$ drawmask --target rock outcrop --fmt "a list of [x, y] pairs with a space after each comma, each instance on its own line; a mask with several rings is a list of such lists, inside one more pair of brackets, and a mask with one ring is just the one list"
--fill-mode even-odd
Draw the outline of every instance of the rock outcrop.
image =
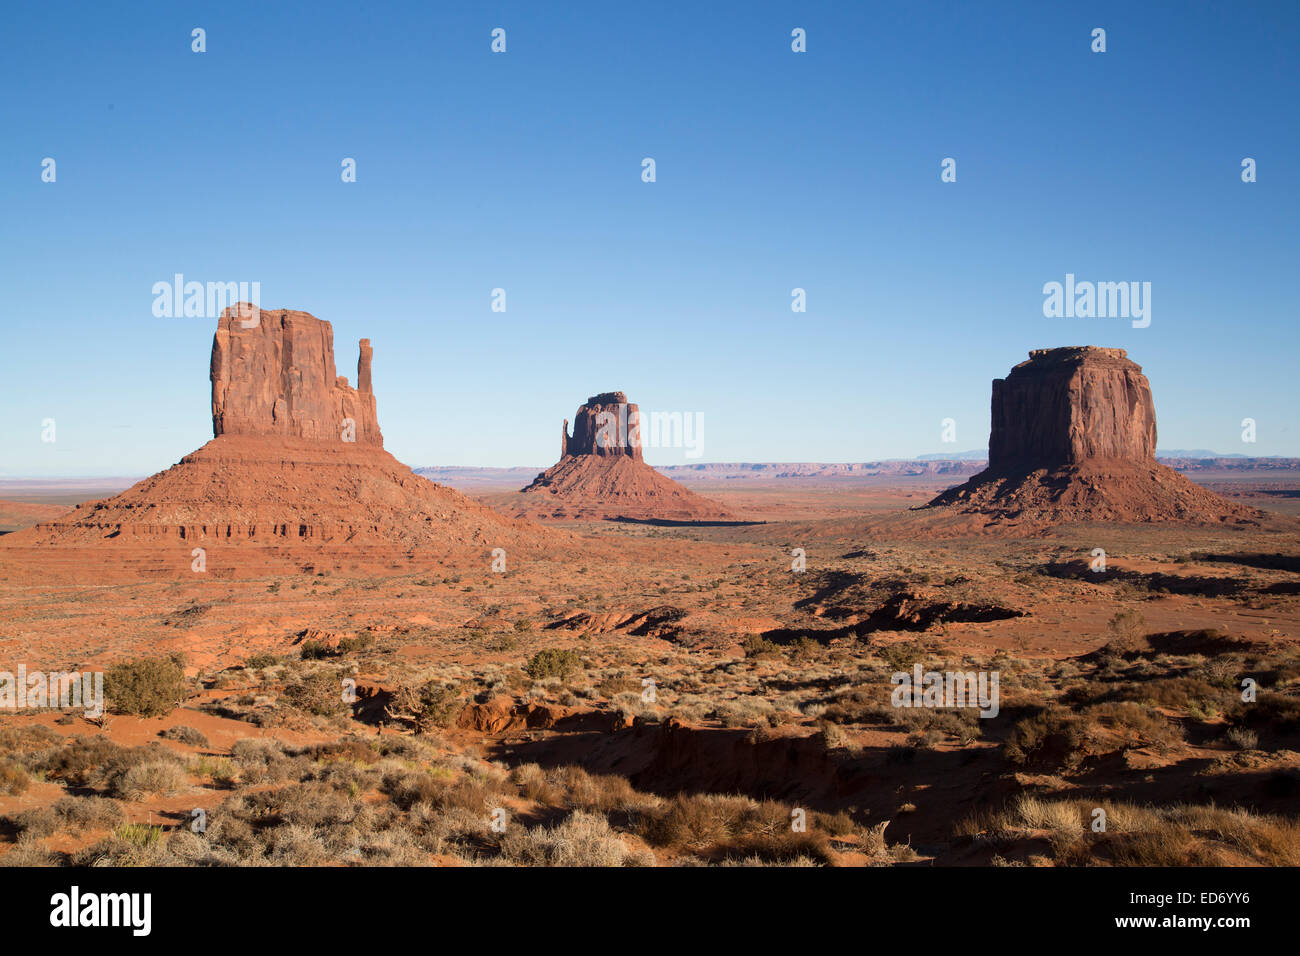
[[989, 466], [963, 484], [942, 493], [926, 506], [989, 517], [990, 524], [1045, 525], [1076, 521], [1140, 522], [1178, 520], [1211, 523], [1253, 520], [1260, 512], [1231, 503], [1154, 460], [1157, 427], [1150, 383], [1122, 348], [1072, 347], [1035, 350], [1005, 378], [993, 381]]
[[225, 435], [273, 436], [382, 446], [371, 376], [372, 349], [368, 339], [361, 339], [358, 366], [358, 388], [351, 388], [346, 377], [336, 375], [332, 325], [304, 312], [284, 310], [261, 310], [258, 324], [244, 328], [245, 307], [235, 306], [223, 313], [213, 340], [210, 372], [214, 437]]
[[637, 462], [644, 461], [640, 439], [640, 415], [638, 405], [629, 402], [624, 392], [607, 392], [590, 397], [577, 411], [571, 438], [567, 433], [567, 419], [562, 444], [562, 458], [572, 455], [593, 455], [601, 457], [626, 456]]
[[639, 409], [620, 390], [592, 395], [577, 411], [571, 436], [566, 419], [562, 431], [560, 462], [538, 475], [522, 492], [523, 499], [514, 513], [527, 517], [578, 520], [603, 519], [658, 520], [680, 522], [734, 521], [734, 517], [714, 501], [696, 494], [644, 463], [641, 440]]
[[1156, 421], [1150, 386], [1139, 365], [1128, 359], [1124, 349], [1082, 347], [1033, 350], [1028, 361], [1015, 366], [1007, 378], [993, 381], [989, 470], [1006, 471], [1027, 466], [1031, 468], [1069, 466], [1095, 459], [1153, 463], [1156, 444]]

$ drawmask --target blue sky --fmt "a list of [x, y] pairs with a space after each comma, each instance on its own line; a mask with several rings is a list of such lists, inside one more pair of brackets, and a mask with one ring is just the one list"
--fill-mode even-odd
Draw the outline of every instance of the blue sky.
[[[991, 383], [1037, 347], [1084, 344], [1125, 347], [1152, 379], [1163, 446], [1299, 457], [1296, 298], [1300, 4], [1060, 3], [273, 4], [11, 5], [0, 47], [0, 230], [6, 285], [0, 365], [0, 472], [7, 476], [142, 474], [165, 468], [211, 437], [208, 365], [214, 319], [154, 318], [152, 285], [180, 273], [196, 281], [260, 281], [263, 307], [304, 309], [334, 324], [339, 371], [355, 379], [356, 339], [371, 338], [380, 418], [388, 449], [411, 465], [549, 465], [558, 455], [558, 426], [588, 394], [620, 388], [644, 408], [703, 415], [703, 461], [854, 461], [984, 447]], [[1086, 280], [1151, 282], [1152, 321], [1044, 318], [1042, 286], [1069, 273]], [[649, 449], [653, 464], [683, 463], [681, 449]], [[357, 159], [357, 183], [340, 182], [342, 158]], [[1242, 418], [1257, 419], [1258, 443], [1241, 442]], [[1242, 157], [1258, 161], [1258, 182], [1241, 182]], [[957, 420], [956, 445], [939, 441], [943, 418]], [[507, 30], [507, 53], [490, 52], [492, 28]], [[807, 289], [807, 313], [790, 311], [792, 288]], [[957, 159], [957, 183], [939, 181], [944, 157]], [[1107, 52], [1090, 52], [1092, 28], [1107, 29]], [[190, 52], [192, 28], [206, 29], [207, 53]], [[792, 28], [807, 30], [807, 53], [790, 51]], [[507, 313], [489, 310], [495, 287], [507, 289]], [[42, 158], [56, 159], [57, 182], [41, 182]], [[657, 182], [641, 182], [642, 158], [655, 158]], [[41, 442], [43, 419], [56, 419], [57, 441]]]

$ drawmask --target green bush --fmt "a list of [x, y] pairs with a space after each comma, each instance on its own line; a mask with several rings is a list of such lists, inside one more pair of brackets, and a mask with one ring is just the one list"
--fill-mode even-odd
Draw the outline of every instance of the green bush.
[[567, 678], [582, 668], [581, 660], [575, 651], [567, 649], [546, 648], [537, 652], [524, 667], [525, 673], [535, 680], [551, 677]]
[[745, 658], [755, 658], [763, 656], [769, 656], [780, 652], [781, 646], [759, 634], [750, 634], [745, 639], [743, 643]]
[[146, 717], [162, 716], [169, 713], [181, 704], [188, 695], [189, 686], [184, 674], [183, 659], [178, 654], [163, 658], [151, 658], [123, 662], [109, 669], [105, 676], [105, 693], [110, 709], [115, 713]]

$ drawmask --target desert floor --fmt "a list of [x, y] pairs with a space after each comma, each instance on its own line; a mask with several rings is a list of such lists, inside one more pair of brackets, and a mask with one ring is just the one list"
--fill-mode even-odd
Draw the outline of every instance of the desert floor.
[[[746, 522], [702, 527], [614, 522], [559, 525], [553, 544], [506, 555], [506, 571], [493, 571], [491, 545], [436, 554], [335, 545], [274, 548], [208, 543], [206, 571], [191, 571], [190, 546], [12, 547], [0, 536], [0, 670], [91, 670], [175, 654], [183, 663], [183, 686], [162, 715], [25, 712], [0, 714], [0, 861], [12, 863], [588, 864], [823, 863], [842, 865], [1300, 864], [1300, 520], [1266, 532], [1172, 525], [1064, 526], [1036, 536], [917, 540], [897, 520], [945, 485], [942, 481], [690, 482]], [[999, 673], [1000, 712], [891, 707], [891, 675], [920, 663], [926, 670]], [[32, 486], [0, 502], [0, 532], [26, 526], [107, 489]], [[1213, 491], [1284, 516], [1300, 514], [1296, 479], [1207, 477]], [[510, 492], [469, 489], [491, 505], [508, 505]], [[1253, 703], [1241, 700], [1247, 677], [1259, 687]], [[355, 686], [357, 702], [344, 705], [338, 688]], [[1096, 548], [1105, 549], [1106, 571], [1092, 570]]]

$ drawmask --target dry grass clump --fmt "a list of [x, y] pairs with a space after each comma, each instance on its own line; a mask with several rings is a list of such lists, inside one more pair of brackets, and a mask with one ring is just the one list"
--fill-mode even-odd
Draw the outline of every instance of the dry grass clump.
[[148, 794], [171, 794], [185, 786], [187, 781], [182, 758], [169, 748], [156, 742], [133, 748], [122, 747], [102, 737], [78, 737], [63, 739], [47, 750], [30, 754], [26, 758], [30, 770], [44, 775], [47, 780], [64, 782], [67, 786], [109, 791], [110, 795], [138, 800]]
[[40, 724], [31, 724], [19, 726], [8, 726], [0, 725], [0, 752], [12, 759], [21, 760], [29, 756], [36, 755], [61, 746], [65, 738], [50, 728]]
[[[1300, 823], [1290, 819], [1254, 813], [1246, 809], [1180, 804], [1168, 807], [1150, 807], [1077, 798], [1053, 799], [1021, 794], [1000, 810], [980, 812], [956, 824], [955, 834], [1006, 843], [1045, 831], [1050, 835], [1056, 864], [1089, 865], [1104, 862], [1128, 866], [1177, 866], [1234, 865], [1300, 866]], [[1105, 830], [1095, 833], [1092, 828], [1098, 809], [1104, 811]]]
[[173, 740], [189, 746], [206, 748], [211, 746], [209, 740], [203, 733], [192, 727], [185, 725], [177, 725], [159, 732], [159, 736], [165, 739]]
[[27, 837], [39, 838], [58, 832], [76, 833], [89, 830], [114, 828], [124, 821], [124, 813], [120, 801], [96, 796], [65, 796], [51, 806], [35, 807], [10, 816], [9, 820], [19, 833], [20, 838]]
[[305, 714], [321, 717], [341, 716], [351, 712], [351, 706], [345, 701], [343, 693], [342, 670], [333, 668], [323, 668], [306, 674], [287, 685], [281, 697], [282, 701]]
[[817, 819], [810, 814], [807, 831], [798, 832], [793, 829], [793, 808], [773, 801], [759, 801], [744, 797], [712, 794], [690, 795], [679, 794], [657, 811], [647, 814], [642, 823], [641, 833], [650, 845], [676, 849], [715, 859], [757, 858], [770, 862], [789, 862], [804, 856], [827, 864], [832, 859], [827, 832], [817, 828]]
[[592, 775], [575, 764], [544, 770], [536, 764], [521, 764], [511, 770], [509, 780], [525, 798], [544, 805], [609, 813], [614, 812], [632, 813], [647, 812], [662, 803], [657, 797], [638, 792], [625, 777], [614, 775]]
[[634, 850], [613, 830], [603, 815], [577, 810], [554, 826], [529, 828], [517, 825], [508, 827], [500, 842], [500, 863], [527, 866], [610, 867], [654, 865], [654, 854], [644, 849]]
[[31, 779], [30, 774], [22, 765], [11, 760], [0, 758], [0, 794], [9, 795], [19, 795], [25, 792], [30, 785]]
[[112, 779], [111, 790], [116, 796], [136, 802], [150, 796], [171, 796], [188, 785], [188, 777], [184, 769], [179, 763], [165, 760], [154, 760], [134, 764]]
[[19, 838], [15, 845], [0, 857], [0, 866], [28, 868], [33, 867], [50, 867], [59, 865], [62, 861], [57, 855], [42, 846], [37, 838]]

